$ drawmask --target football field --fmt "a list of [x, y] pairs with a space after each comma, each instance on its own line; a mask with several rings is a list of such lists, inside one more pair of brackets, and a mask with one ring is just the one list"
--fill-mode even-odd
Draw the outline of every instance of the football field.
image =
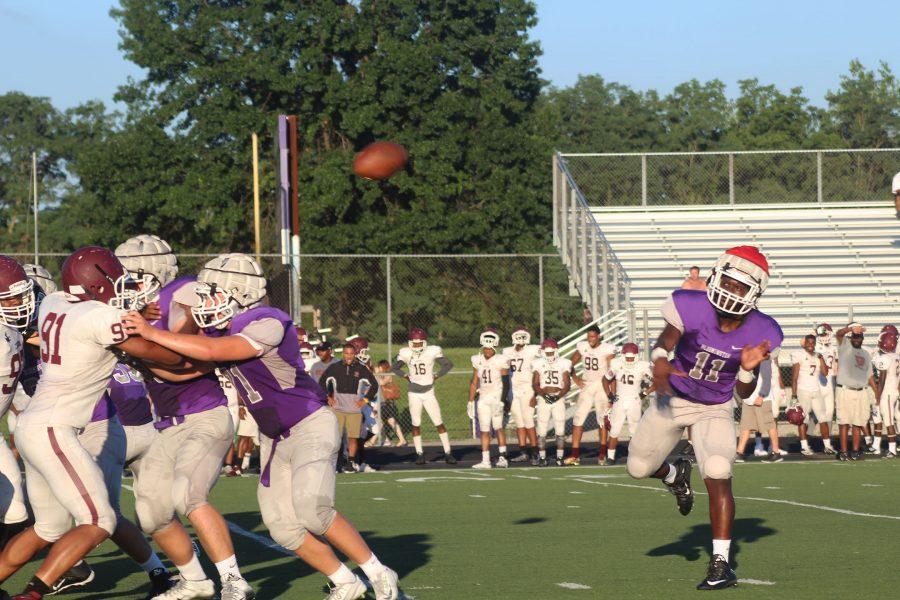
[[[338, 507], [355, 522], [382, 560], [399, 572], [406, 596], [422, 600], [590, 598], [690, 598], [701, 594], [693, 589], [705, 574], [710, 538], [706, 496], [700, 493], [691, 516], [678, 515], [673, 498], [656, 481], [630, 480], [623, 467], [519, 468], [488, 471], [434, 469], [342, 475], [338, 479]], [[870, 460], [855, 464], [822, 461], [736, 464], [735, 493], [738, 497], [732, 560], [741, 582], [737, 588], [723, 592], [729, 597], [793, 598], [873, 597], [895, 593], [900, 533], [900, 460]], [[221, 478], [212, 496], [233, 527], [237, 553], [245, 574], [261, 598], [312, 599], [325, 597], [325, 579], [274, 545], [260, 519], [255, 500], [256, 478]], [[89, 557], [98, 577], [84, 592], [65, 594], [71, 598], [143, 598], [147, 581], [121, 553], [107, 542]], [[4, 587], [17, 592], [37, 568], [32, 562]], [[129, 490], [123, 490], [123, 506], [129, 514], [134, 502]], [[204, 556], [207, 573], [216, 572]]]

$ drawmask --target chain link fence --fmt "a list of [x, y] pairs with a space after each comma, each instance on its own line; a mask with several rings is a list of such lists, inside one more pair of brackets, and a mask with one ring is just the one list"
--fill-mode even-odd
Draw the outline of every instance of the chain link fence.
[[571, 174], [589, 205], [593, 207], [755, 204], [829, 202], [864, 202], [889, 200], [891, 178], [900, 168], [900, 149], [886, 149], [706, 152], [700, 153], [643, 153], [559, 154], [558, 159]]

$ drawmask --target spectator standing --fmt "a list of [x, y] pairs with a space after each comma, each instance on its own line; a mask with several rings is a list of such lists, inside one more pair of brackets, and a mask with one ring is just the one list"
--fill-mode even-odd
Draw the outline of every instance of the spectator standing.
[[318, 361], [306, 368], [311, 377], [318, 381], [327, 368], [338, 361], [333, 357], [333, 348], [331, 343], [327, 341], [322, 341], [315, 349], [315, 353]]
[[896, 214], [899, 219], [900, 217], [900, 172], [894, 175], [892, 182], [892, 193], [894, 197]]
[[[870, 414], [868, 394], [865, 388], [870, 387], [876, 390], [872, 373], [872, 359], [870, 353], [862, 347], [865, 329], [859, 323], [854, 323], [837, 331], [839, 369], [837, 375], [836, 407], [840, 436], [840, 450], [838, 460], [857, 460], [861, 458], [860, 446], [863, 429], [867, 424]], [[848, 433], [852, 425], [853, 452], [848, 455]]]
[[342, 360], [329, 365], [320, 376], [319, 381], [328, 394], [328, 402], [337, 416], [340, 433], [347, 435], [348, 445], [349, 465], [354, 472], [359, 469], [354, 459], [357, 455], [357, 448], [362, 425], [362, 407], [374, 401], [379, 387], [376, 378], [364, 364], [357, 360], [356, 350], [352, 344], [346, 343], [342, 350]]
[[[375, 375], [379, 385], [379, 390], [381, 394], [381, 416], [390, 429], [384, 429], [385, 435], [390, 431], [395, 432], [398, 441], [397, 446], [406, 446], [407, 444], [402, 428], [398, 421], [399, 413], [395, 402], [400, 399], [401, 391], [394, 379], [389, 361], [385, 360], [380, 360], [375, 371]], [[389, 446], [389, 441], [385, 443]]]
[[689, 277], [685, 279], [681, 286], [681, 289], [707, 291], [707, 286], [706, 281], [700, 278], [700, 268], [697, 266], [692, 266], [689, 271]]
[[766, 433], [770, 436], [771, 452], [770, 459], [774, 462], [779, 462], [783, 460], [780, 448], [776, 425], [773, 415], [772, 398], [779, 390], [773, 383], [774, 376], [780, 377], [778, 370], [777, 361], [771, 357], [761, 363], [756, 390], [747, 398], [743, 399], [743, 403], [740, 424], [740, 436], [737, 446], [737, 453], [736, 462], [743, 462], [744, 450], [749, 439], [751, 432]]

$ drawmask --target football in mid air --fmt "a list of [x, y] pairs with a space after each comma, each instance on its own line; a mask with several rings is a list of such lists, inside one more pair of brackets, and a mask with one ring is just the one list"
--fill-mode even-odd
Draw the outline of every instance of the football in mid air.
[[355, 156], [353, 163], [353, 170], [356, 175], [371, 180], [385, 180], [395, 173], [405, 167], [409, 156], [407, 151], [402, 145], [388, 141], [376, 141], [367, 146]]

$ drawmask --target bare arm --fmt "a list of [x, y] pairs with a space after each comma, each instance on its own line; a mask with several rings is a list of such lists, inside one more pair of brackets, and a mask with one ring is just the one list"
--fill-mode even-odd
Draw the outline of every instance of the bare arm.
[[175, 352], [141, 336], [130, 336], [120, 343], [115, 345], [115, 347], [136, 358], [145, 359], [162, 366], [175, 367], [184, 365], [184, 358]]
[[818, 356], [820, 363], [820, 368], [822, 376], [823, 376], [827, 377], [829, 373], [829, 369], [822, 355], [818, 355]]
[[[214, 338], [192, 334], [176, 333], [155, 328], [149, 325], [140, 314], [132, 311], [126, 314], [123, 319], [126, 329], [129, 333], [137, 333], [148, 340], [186, 357], [196, 360], [208, 362], [224, 362], [250, 359], [259, 356], [259, 351], [245, 338], [237, 335]], [[150, 358], [155, 362], [168, 366], [165, 362]], [[132, 355], [127, 349], [123, 348], [127, 352]]]
[[[669, 361], [667, 357], [660, 357], [653, 361], [653, 377], [656, 388], [664, 393], [671, 393], [671, 390], [668, 379], [670, 374], [681, 376], [685, 376], [686, 374], [676, 369]], [[672, 325], [667, 323], [666, 326], [659, 336], [654, 348], [661, 348], [668, 353], [672, 352], [678, 344], [682, 333], [679, 329]]]
[[475, 394], [478, 386], [478, 376], [477, 369], [473, 369], [473, 375], [470, 384], [468, 400], [470, 402], [474, 402], [475, 398]]
[[570, 359], [572, 364], [571, 373], [573, 379], [575, 383], [578, 387], [584, 387], [583, 379], [575, 373], [575, 365], [581, 361], [582, 357], [578, 350], [576, 350]]
[[563, 386], [559, 394], [560, 398], [564, 398], [568, 393], [571, 387], [571, 379], [568, 372], [563, 372]]
[[603, 377], [602, 384], [604, 391], [608, 397], [615, 394], [615, 379], [609, 379], [608, 375]]
[[799, 362], [792, 365], [792, 381], [791, 385], [792, 391], [792, 396], [795, 397], [797, 396], [798, 381], [800, 368]]

